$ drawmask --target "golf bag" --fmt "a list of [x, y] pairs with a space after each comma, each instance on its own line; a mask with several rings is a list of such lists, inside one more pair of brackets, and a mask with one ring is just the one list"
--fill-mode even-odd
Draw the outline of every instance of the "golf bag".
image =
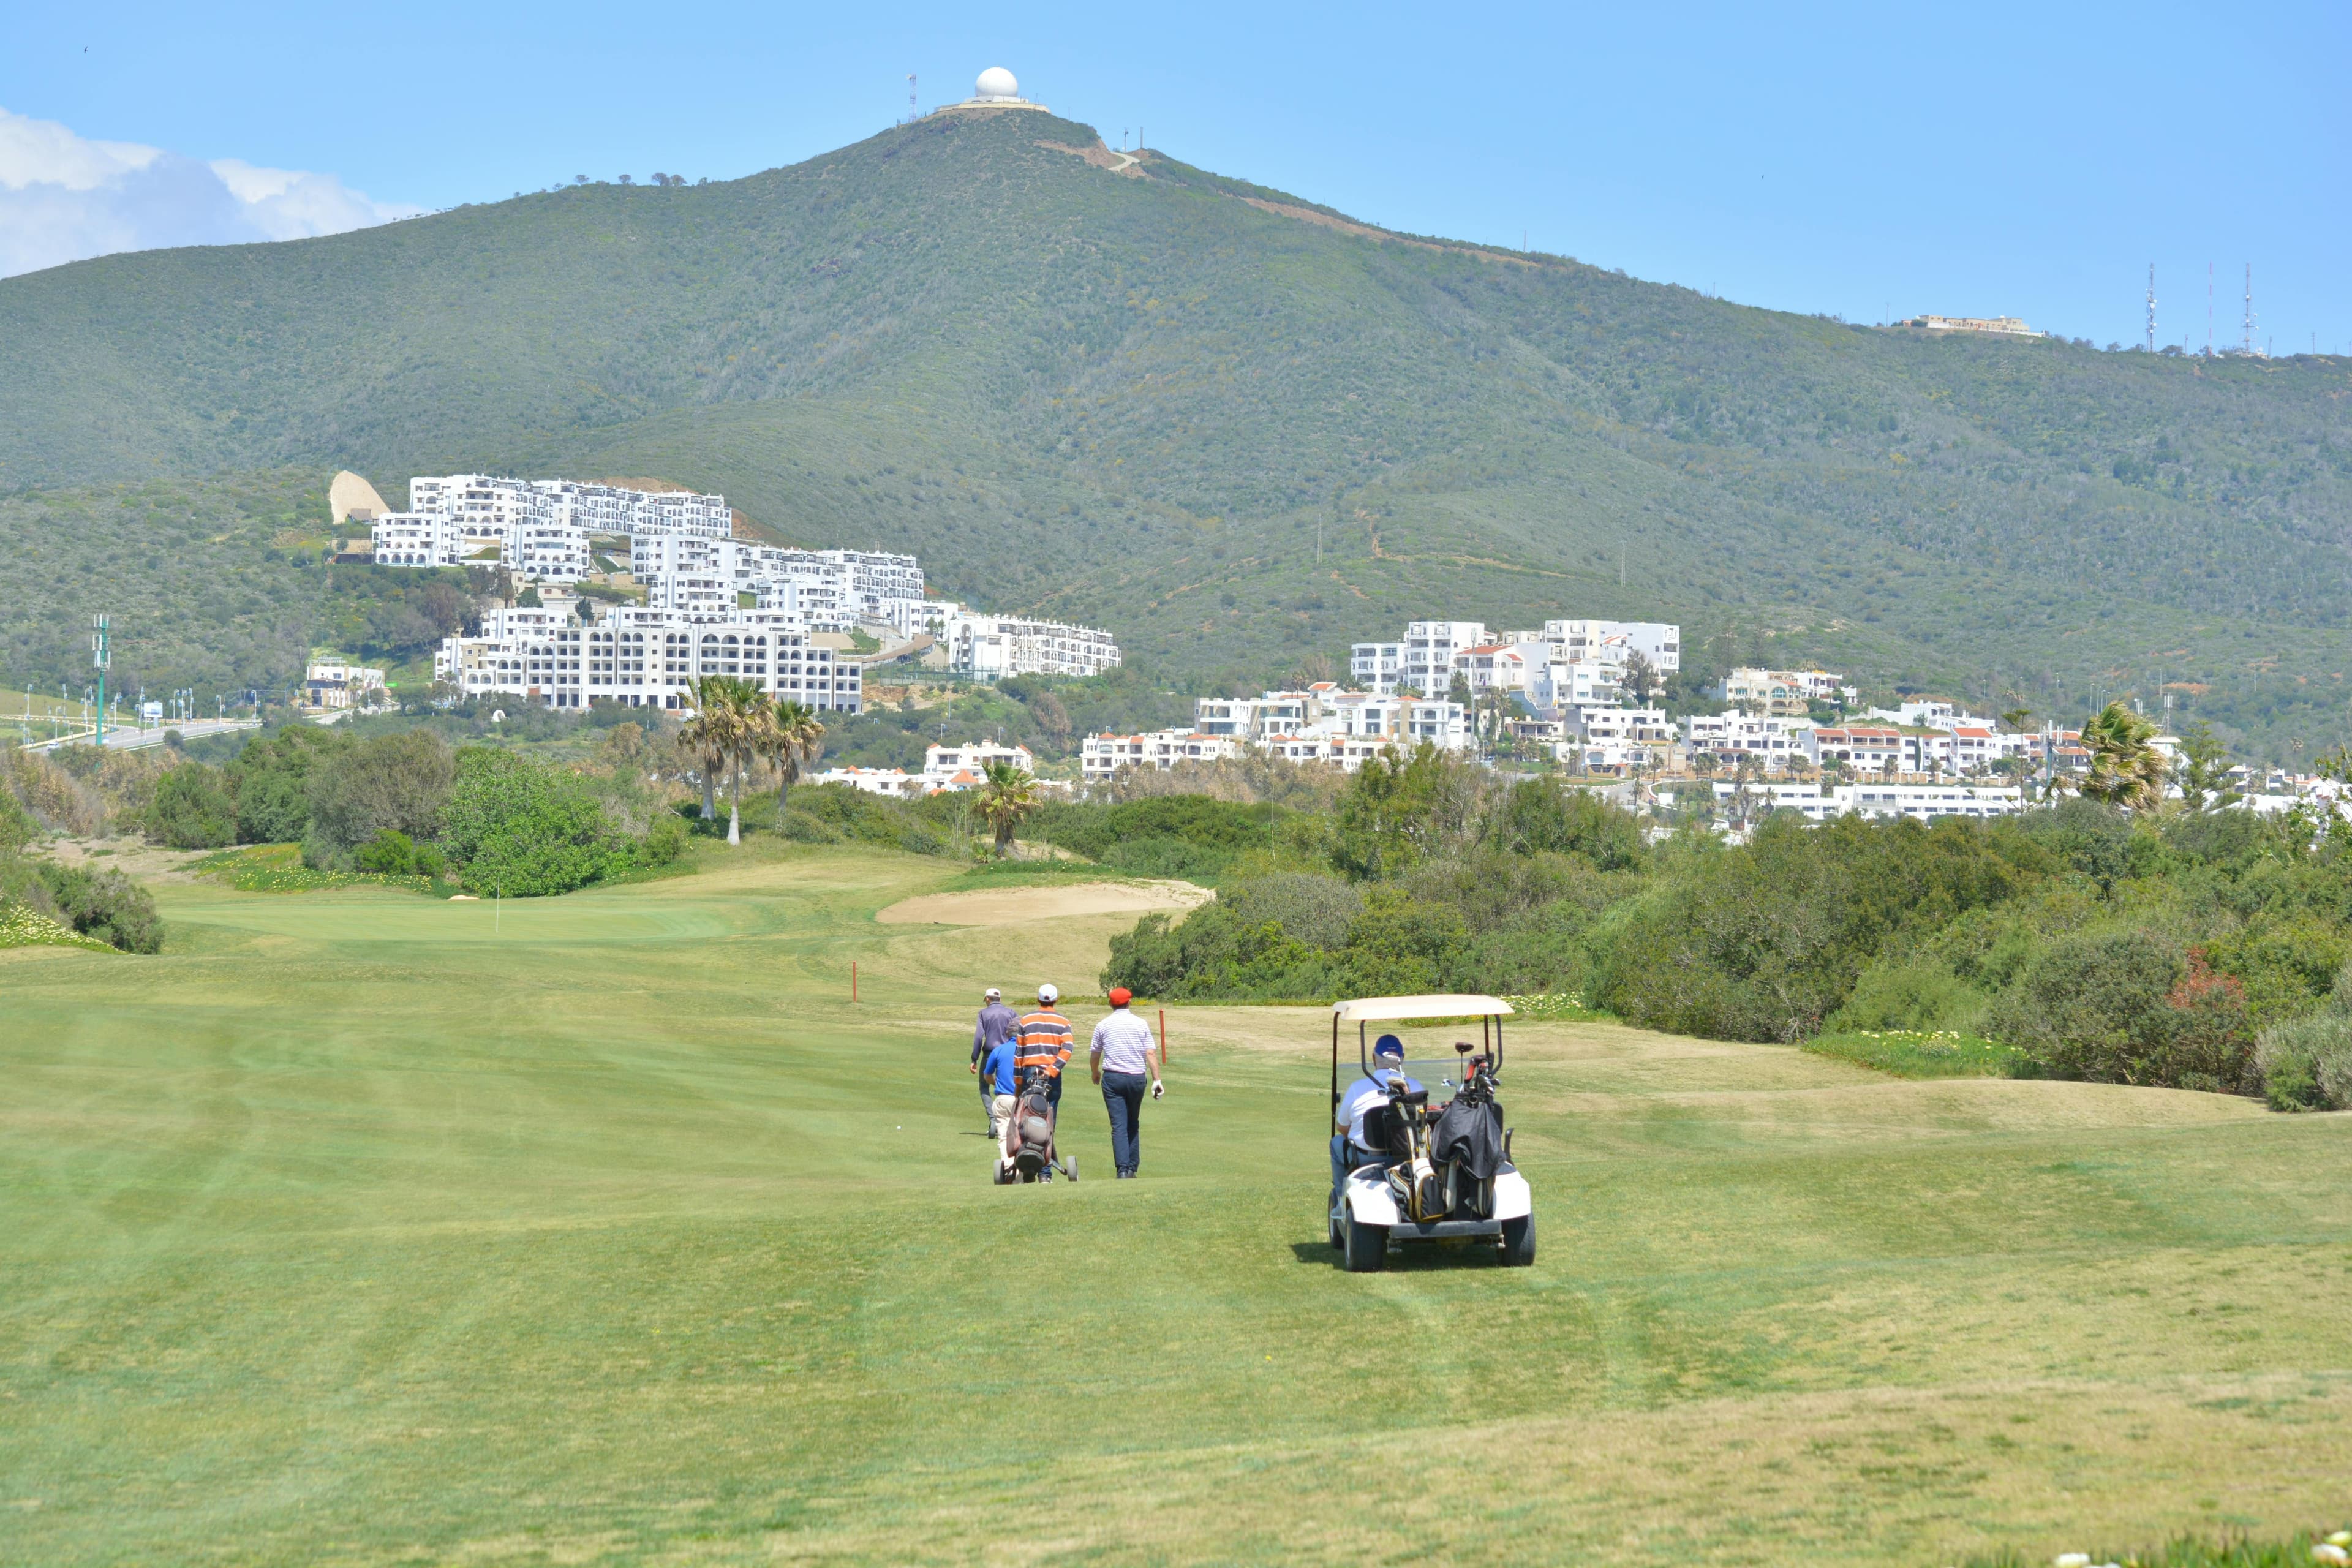
[[1485, 1217], [1492, 1211], [1494, 1179], [1504, 1163], [1505, 1148], [1502, 1110], [1494, 1099], [1490, 1082], [1481, 1075], [1465, 1083], [1438, 1116], [1431, 1131], [1431, 1162], [1443, 1174], [1444, 1209], [1470, 1217]]
[[1016, 1142], [1011, 1163], [1016, 1180], [1033, 1181], [1051, 1164], [1053, 1156], [1053, 1110], [1050, 1099], [1052, 1080], [1042, 1073], [1033, 1078], [1017, 1102], [1013, 1117]]

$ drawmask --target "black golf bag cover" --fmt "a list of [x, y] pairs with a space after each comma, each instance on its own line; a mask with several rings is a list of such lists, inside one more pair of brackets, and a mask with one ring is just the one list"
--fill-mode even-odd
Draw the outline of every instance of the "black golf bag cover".
[[1472, 1182], [1484, 1184], [1498, 1173], [1503, 1158], [1503, 1124], [1501, 1109], [1491, 1098], [1457, 1095], [1441, 1112], [1431, 1131], [1431, 1158], [1440, 1167], [1451, 1163], [1458, 1164], [1461, 1175]]

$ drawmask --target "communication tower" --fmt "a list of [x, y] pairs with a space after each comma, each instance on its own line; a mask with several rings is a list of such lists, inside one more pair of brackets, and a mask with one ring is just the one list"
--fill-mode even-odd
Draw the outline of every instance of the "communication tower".
[[2254, 354], [2254, 334], [2255, 313], [2252, 302], [2251, 278], [2251, 262], [2245, 265], [2243, 336], [2241, 352], [2248, 355]]
[[2157, 298], [2155, 290], [2155, 267], [2151, 261], [2148, 270], [2148, 279], [2146, 300], [2147, 321], [2146, 326], [2147, 352], [2153, 353], [2156, 350], [2156, 314]]
[[105, 743], [106, 677], [110, 664], [110, 617], [102, 613], [92, 616], [93, 667], [97, 672], [97, 743], [102, 752]]

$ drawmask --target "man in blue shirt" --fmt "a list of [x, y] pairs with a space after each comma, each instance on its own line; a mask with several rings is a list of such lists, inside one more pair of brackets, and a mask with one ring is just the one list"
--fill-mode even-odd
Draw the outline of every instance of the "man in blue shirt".
[[997, 1044], [1018, 1037], [1018, 1015], [1003, 1004], [1001, 989], [992, 986], [985, 991], [982, 1008], [978, 1015], [971, 1056], [971, 1070], [981, 1078], [979, 1091], [985, 1115], [990, 1113], [992, 1128], [995, 1119], [991, 1110], [992, 1093], [988, 1079], [982, 1072], [982, 1063]]
[[982, 1091], [988, 1102], [991, 1124], [991, 1135], [1002, 1149], [1004, 1124], [1013, 1113], [1015, 1104], [1017, 1042], [1008, 1037], [991, 1047], [980, 1067]]
[[1330, 1143], [1333, 1201], [1348, 1172], [1357, 1166], [1385, 1156], [1387, 1151], [1372, 1148], [1365, 1140], [1364, 1123], [1368, 1110], [1389, 1102], [1391, 1090], [1401, 1086], [1403, 1092], [1416, 1092], [1423, 1087], [1402, 1072], [1403, 1045], [1398, 1037], [1384, 1033], [1374, 1044], [1370, 1073], [1353, 1081], [1342, 1095], [1335, 1114], [1335, 1129]]

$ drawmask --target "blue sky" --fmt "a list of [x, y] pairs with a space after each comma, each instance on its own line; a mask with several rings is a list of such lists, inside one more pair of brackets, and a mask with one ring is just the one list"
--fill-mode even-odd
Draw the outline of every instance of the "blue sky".
[[[668, 172], [721, 179], [801, 159], [875, 132], [902, 112], [910, 69], [926, 107], [963, 95], [984, 65], [1015, 70], [1025, 92], [1118, 140], [1141, 127], [1156, 148], [1408, 230], [1553, 250], [1753, 303], [1875, 321], [1893, 312], [2007, 313], [2095, 342], [2140, 340], [2147, 266], [2157, 263], [2160, 342], [2206, 342], [2206, 267], [2215, 266], [2217, 341], [2236, 340], [2242, 266], [2253, 263], [2260, 336], [2289, 349], [2352, 350], [2352, 5], [1814, 7], [1186, 7], [770, 6], [145, 5], [47, 5], [16, 15], [1, 68], [0, 244], [92, 248], [317, 231], [571, 179]], [[94, 155], [36, 124], [131, 151]]]

